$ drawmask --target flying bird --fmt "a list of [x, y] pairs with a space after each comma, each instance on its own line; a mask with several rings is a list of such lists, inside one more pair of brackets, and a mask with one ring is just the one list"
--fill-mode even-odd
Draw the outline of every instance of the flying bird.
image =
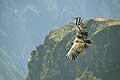
[[[84, 50], [88, 48], [91, 43], [91, 41], [87, 39], [88, 35], [88, 32], [85, 27], [81, 27], [78, 25], [76, 25], [77, 28], [75, 32], [76, 32], [76, 36], [73, 42], [73, 44], [69, 51], [68, 52], [66, 56], [71, 60], [75, 60], [79, 54], [81, 54]], [[77, 21], [79, 20], [75, 20]], [[76, 23], [77, 23], [78, 22], [76, 22]]]

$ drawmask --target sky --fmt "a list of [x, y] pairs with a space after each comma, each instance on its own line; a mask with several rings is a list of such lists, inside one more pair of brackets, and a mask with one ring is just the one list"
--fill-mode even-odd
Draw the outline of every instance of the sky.
[[7, 52], [9, 52], [9, 56], [10, 56], [14, 59], [18, 59], [19, 63], [23, 64], [23, 68], [24, 66], [26, 70], [27, 68], [27, 61], [30, 56], [30, 52], [37, 46], [39, 46], [43, 42], [45, 37], [51, 29], [52, 30], [53, 30], [66, 24], [74, 20], [72, 19], [77, 16], [81, 16], [84, 19], [89, 19], [97, 17], [98, 17], [119, 18], [120, 14], [120, 0], [0, 0], [0, 48], [4, 49]]

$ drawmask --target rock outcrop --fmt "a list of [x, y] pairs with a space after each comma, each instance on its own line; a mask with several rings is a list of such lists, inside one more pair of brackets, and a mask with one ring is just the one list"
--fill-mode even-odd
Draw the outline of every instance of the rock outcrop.
[[89, 48], [79, 56], [76, 60], [77, 61], [69, 61], [69, 59], [67, 59], [65, 55], [66, 55], [68, 51], [71, 46], [71, 42], [74, 38], [75, 33], [74, 33], [73, 29], [75, 24], [74, 23], [70, 23], [64, 26], [59, 29], [54, 30], [50, 32], [49, 33], [46, 37], [44, 43], [36, 47], [36, 50], [33, 50], [31, 53], [31, 57], [28, 63], [28, 73], [27, 80], [119, 80], [120, 78], [119, 73], [120, 75], [120, 59], [119, 61], [120, 55], [120, 49], [119, 45], [120, 35], [120, 20], [110, 19], [106, 19], [99, 18], [95, 19], [91, 19], [85, 22], [87, 23], [85, 24], [89, 32], [89, 37], [92, 41], [92, 44], [90, 48]]

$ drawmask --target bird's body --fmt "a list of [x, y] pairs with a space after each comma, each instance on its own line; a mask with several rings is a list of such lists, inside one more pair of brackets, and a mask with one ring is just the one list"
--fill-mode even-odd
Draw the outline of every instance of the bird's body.
[[66, 55], [69, 59], [74, 60], [75, 60], [76, 57], [82, 52], [83, 52], [83, 51], [85, 47], [85, 42], [83, 40], [76, 37], [71, 48], [70, 49], [67, 55]]
[[68, 52], [66, 56], [70, 59], [73, 60], [75, 60], [77, 56], [83, 52], [85, 48], [86, 49], [87, 49], [91, 43], [91, 41], [87, 39], [88, 35], [88, 34], [87, 30], [83, 27], [79, 27], [77, 24], [76, 35], [76, 36], [73, 42], [73, 44], [69, 51]]

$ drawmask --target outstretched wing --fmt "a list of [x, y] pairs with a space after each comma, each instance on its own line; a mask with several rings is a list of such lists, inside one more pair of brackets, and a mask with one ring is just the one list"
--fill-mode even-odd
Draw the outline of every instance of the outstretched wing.
[[69, 51], [66, 56], [71, 60], [75, 60], [80, 53], [82, 53], [85, 48], [85, 42], [83, 40], [82, 42], [78, 41], [75, 40], [75, 41]]
[[67, 56], [66, 54], [67, 58], [69, 58], [71, 60], [75, 60], [77, 57], [81, 52], [77, 52], [73, 53], [68, 52]]

